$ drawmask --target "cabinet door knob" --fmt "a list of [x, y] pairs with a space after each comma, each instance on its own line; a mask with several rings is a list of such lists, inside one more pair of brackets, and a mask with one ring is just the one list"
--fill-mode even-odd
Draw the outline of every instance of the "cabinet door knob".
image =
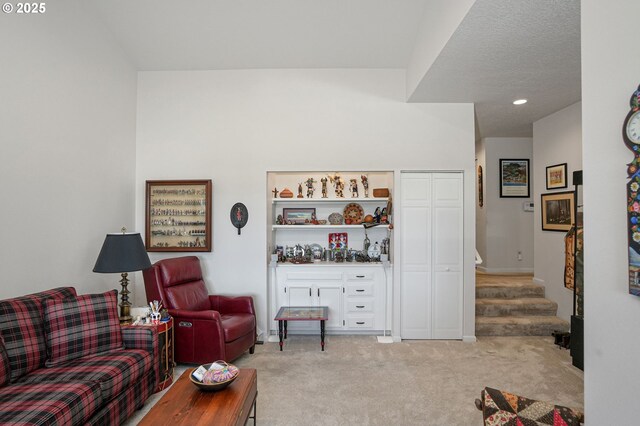
[[362, 289], [356, 289], [356, 292], [363, 292], [366, 290]]
[[359, 309], [366, 307], [363, 305], [357, 305], [356, 308], [361, 308]]
[[364, 275], [356, 275], [356, 278], [363, 278], [366, 276]]
[[356, 322], [356, 324], [361, 325], [365, 324], [365, 322]]

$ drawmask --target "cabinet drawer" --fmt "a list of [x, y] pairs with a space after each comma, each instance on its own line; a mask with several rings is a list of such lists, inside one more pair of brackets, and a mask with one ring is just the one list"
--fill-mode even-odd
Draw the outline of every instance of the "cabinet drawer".
[[348, 316], [347, 319], [347, 326], [350, 328], [373, 328], [374, 320], [373, 316]]
[[348, 300], [347, 305], [348, 312], [372, 312], [374, 306], [373, 299], [369, 298], [363, 298], [362, 300], [356, 299], [351, 300], [351, 299]]
[[364, 282], [357, 284], [351, 284], [347, 285], [347, 296], [369, 296], [373, 295], [373, 284]]
[[356, 271], [346, 273], [347, 281], [373, 281], [375, 274], [374, 272], [368, 271], [362, 271], [358, 272]]

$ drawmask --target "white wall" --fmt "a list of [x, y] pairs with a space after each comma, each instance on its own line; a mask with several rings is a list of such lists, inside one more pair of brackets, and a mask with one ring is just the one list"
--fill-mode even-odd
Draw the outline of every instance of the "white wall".
[[[504, 138], [484, 138], [480, 143], [479, 152], [484, 151], [484, 206], [485, 230], [477, 230], [477, 234], [485, 233], [483, 264], [477, 268], [488, 273], [528, 273], [533, 272], [534, 259], [533, 244], [533, 214], [523, 210], [523, 203], [532, 200], [532, 198], [500, 198], [500, 189], [499, 185], [500, 175], [499, 163], [500, 159], [529, 159], [531, 171], [533, 167], [532, 138]], [[522, 256], [522, 260], [518, 260], [518, 251]], [[483, 224], [477, 223], [478, 228]]]
[[[534, 233], [535, 261], [534, 281], [545, 286], [545, 293], [546, 297], [558, 303], [558, 316], [569, 321], [573, 308], [573, 292], [564, 287], [565, 248], [564, 243], [565, 232], [542, 231], [541, 220], [541, 193], [569, 191], [574, 189], [572, 177], [573, 171], [582, 169], [582, 127], [581, 112], [582, 104], [579, 102], [542, 119], [533, 124], [533, 153], [536, 161], [533, 170], [534, 196], [535, 204]], [[567, 189], [546, 190], [546, 167], [567, 162]]]
[[640, 298], [628, 294], [628, 262], [626, 224], [626, 202], [627, 164], [632, 161], [633, 155], [622, 142], [622, 123], [629, 110], [629, 98], [640, 82], [640, 57], [637, 53], [638, 34], [637, 20], [640, 15], [640, 3], [636, 0], [620, 0], [604, 2], [596, 0], [583, 0], [581, 4], [582, 58], [582, 118], [585, 219], [585, 402], [587, 425], [637, 425], [639, 409], [637, 402], [640, 374], [637, 364], [640, 351]]
[[45, 15], [0, 14], [0, 58], [0, 141], [0, 176], [1, 222], [0, 267], [2, 273], [1, 298], [19, 295], [56, 286], [74, 284], [81, 293], [118, 288], [119, 275], [94, 274], [92, 270], [106, 233], [117, 231], [124, 225], [133, 228], [134, 196], [136, 74], [109, 33], [80, 0], [49, 3]]
[[[465, 318], [465, 335], [474, 336], [475, 278], [473, 274], [474, 236], [474, 129], [473, 104], [408, 104], [404, 102], [405, 84], [404, 70], [249, 70], [243, 71], [169, 72], [140, 72], [138, 94], [136, 208], [137, 229], [142, 229], [144, 217], [144, 181], [150, 179], [212, 178], [213, 182], [213, 253], [197, 254], [203, 260], [206, 280], [211, 291], [224, 294], [250, 294], [255, 297], [261, 330], [266, 330], [267, 250], [267, 193], [266, 172], [270, 170], [396, 170], [407, 169], [432, 170], [456, 169], [465, 171], [465, 201], [469, 207], [465, 213], [465, 241], [466, 279], [465, 304], [468, 314]], [[249, 220], [240, 237], [229, 221], [230, 207], [237, 202], [245, 202], [249, 211]], [[152, 260], [172, 256], [172, 254], [152, 255]], [[145, 296], [138, 286], [138, 297]]]

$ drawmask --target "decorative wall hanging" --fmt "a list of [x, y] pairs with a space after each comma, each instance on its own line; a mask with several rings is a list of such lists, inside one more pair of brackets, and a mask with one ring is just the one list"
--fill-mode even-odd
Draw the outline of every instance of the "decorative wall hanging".
[[529, 159], [499, 159], [500, 181], [500, 198], [530, 198], [530, 177]]
[[247, 224], [248, 220], [248, 211], [246, 206], [242, 203], [235, 203], [231, 209], [230, 214], [230, 218], [232, 225], [238, 229], [238, 235], [241, 235], [241, 229]]
[[212, 237], [211, 219], [212, 205], [212, 180], [147, 180], [146, 184], [145, 233], [145, 245], [148, 252], [210, 252]]
[[630, 101], [630, 109], [624, 121], [622, 132], [624, 143], [634, 153], [634, 158], [632, 162], [628, 164], [627, 172], [629, 181], [627, 184], [627, 210], [628, 222], [627, 222], [629, 265], [629, 293], [640, 297], [640, 177], [640, 85], [637, 90], [633, 92]]
[[559, 189], [563, 188], [567, 188], [567, 163], [558, 164], [546, 167], [546, 189], [549, 190]]
[[575, 199], [573, 191], [551, 193], [541, 194], [541, 206], [542, 230], [547, 231], [553, 231], [566, 232], [570, 230], [575, 221], [574, 205]]
[[479, 206], [483, 208], [483, 169], [481, 165], [479, 165], [478, 168], [478, 198]]

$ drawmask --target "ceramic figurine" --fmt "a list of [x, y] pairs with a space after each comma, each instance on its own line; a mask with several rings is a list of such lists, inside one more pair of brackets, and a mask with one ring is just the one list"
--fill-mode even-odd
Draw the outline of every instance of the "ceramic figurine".
[[358, 188], [357, 179], [350, 179], [350, 187], [352, 198], [358, 198]]
[[369, 189], [368, 178], [366, 175], [361, 175], [361, 180], [364, 190], [364, 197], [367, 198], [369, 197], [368, 190]]
[[327, 198], [327, 185], [328, 179], [325, 177], [324, 177], [320, 180], [322, 184], [322, 198]]
[[317, 182], [311, 177], [310, 176], [305, 182], [307, 188], [307, 192], [306, 194], [307, 198], [313, 198], [313, 195], [315, 190], [314, 185]]

